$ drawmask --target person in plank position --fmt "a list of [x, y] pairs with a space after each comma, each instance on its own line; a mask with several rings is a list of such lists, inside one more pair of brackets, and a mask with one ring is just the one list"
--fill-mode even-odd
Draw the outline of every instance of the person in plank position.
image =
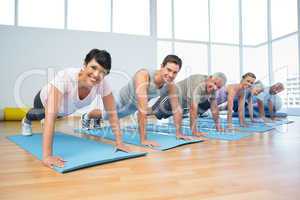
[[129, 148], [122, 143], [122, 132], [121, 134], [118, 118], [115, 109], [115, 101], [108, 82], [105, 77], [108, 75], [111, 69], [111, 55], [105, 50], [92, 49], [86, 56], [82, 68], [69, 68], [59, 71], [53, 80], [52, 80], [40, 90], [34, 99], [34, 107], [28, 111], [22, 122], [22, 134], [28, 136], [32, 134], [31, 122], [34, 120], [41, 120], [45, 118], [43, 134], [43, 157], [42, 162], [47, 166], [52, 168], [53, 166], [63, 167], [65, 161], [57, 155], [53, 155], [53, 137], [55, 125], [55, 121], [57, 117], [62, 117], [67, 116], [73, 113], [77, 110], [90, 104], [97, 96], [101, 96], [104, 104], [105, 110], [109, 111], [109, 120], [113, 131], [116, 135], [116, 147], [121, 150], [125, 151], [129, 151]]

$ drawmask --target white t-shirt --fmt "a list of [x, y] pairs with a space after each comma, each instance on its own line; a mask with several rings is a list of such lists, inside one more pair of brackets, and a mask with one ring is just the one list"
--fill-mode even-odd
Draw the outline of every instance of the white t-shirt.
[[73, 113], [77, 110], [86, 106], [90, 105], [97, 95], [101, 97], [109, 95], [112, 91], [106, 79], [105, 78], [98, 84], [93, 87], [87, 97], [81, 100], [79, 99], [78, 90], [78, 75], [81, 69], [82, 68], [67, 68], [57, 73], [53, 80], [52, 80], [46, 85], [42, 89], [40, 95], [41, 100], [45, 108], [48, 97], [48, 92], [50, 88], [50, 85], [52, 85], [58, 89], [63, 95], [62, 101], [58, 112], [58, 116], [64, 116], [69, 115]]
[[268, 88], [265, 88], [263, 92], [261, 92], [258, 96], [257, 94], [257, 99], [261, 100], [264, 104], [265, 107], [268, 107], [269, 100], [270, 101], [272, 102], [275, 109], [275, 111], [277, 111], [281, 109], [282, 105], [282, 101], [280, 97], [281, 96], [275, 95], [271, 95], [269, 91], [270, 89], [270, 87], [266, 87]]

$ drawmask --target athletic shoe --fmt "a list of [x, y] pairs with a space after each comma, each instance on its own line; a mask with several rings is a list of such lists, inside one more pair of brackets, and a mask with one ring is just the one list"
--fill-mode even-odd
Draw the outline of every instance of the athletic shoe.
[[31, 136], [32, 134], [32, 127], [31, 123], [25, 122], [27, 121], [25, 117], [22, 119], [21, 125], [22, 123], [22, 135], [27, 136]]
[[100, 129], [101, 127], [101, 118], [95, 118], [97, 119], [93, 119], [93, 128], [96, 129]]
[[91, 120], [88, 118], [87, 113], [86, 113], [82, 115], [81, 118], [81, 128], [87, 130], [91, 129], [90, 128], [90, 124]]

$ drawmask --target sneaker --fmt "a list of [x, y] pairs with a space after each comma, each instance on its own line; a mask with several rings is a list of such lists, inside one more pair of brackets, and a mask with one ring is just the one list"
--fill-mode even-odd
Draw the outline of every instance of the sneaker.
[[96, 129], [101, 129], [101, 118], [95, 118], [97, 119], [93, 119], [93, 128]]
[[42, 128], [44, 128], [45, 120], [43, 118], [41, 121], [40, 119], [40, 124]]
[[88, 118], [87, 113], [86, 113], [82, 115], [81, 118], [81, 128], [85, 130], [89, 130], [90, 128], [90, 124], [91, 120]]
[[27, 136], [31, 136], [32, 134], [32, 127], [31, 123], [25, 122], [27, 121], [25, 117], [24, 117], [21, 123], [22, 123], [22, 135]]

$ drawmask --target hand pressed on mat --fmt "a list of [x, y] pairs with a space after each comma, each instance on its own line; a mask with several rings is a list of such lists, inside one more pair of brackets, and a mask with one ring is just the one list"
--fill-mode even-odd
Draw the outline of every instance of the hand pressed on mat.
[[145, 140], [143, 140], [142, 142], [141, 140], [141, 144], [146, 146], [153, 147], [158, 147], [161, 145], [155, 141]]
[[64, 163], [67, 162], [67, 161], [58, 156], [48, 156], [44, 157], [42, 161], [45, 166], [52, 168], [56, 166], [56, 167], [60, 167], [60, 168], [64, 167]]

